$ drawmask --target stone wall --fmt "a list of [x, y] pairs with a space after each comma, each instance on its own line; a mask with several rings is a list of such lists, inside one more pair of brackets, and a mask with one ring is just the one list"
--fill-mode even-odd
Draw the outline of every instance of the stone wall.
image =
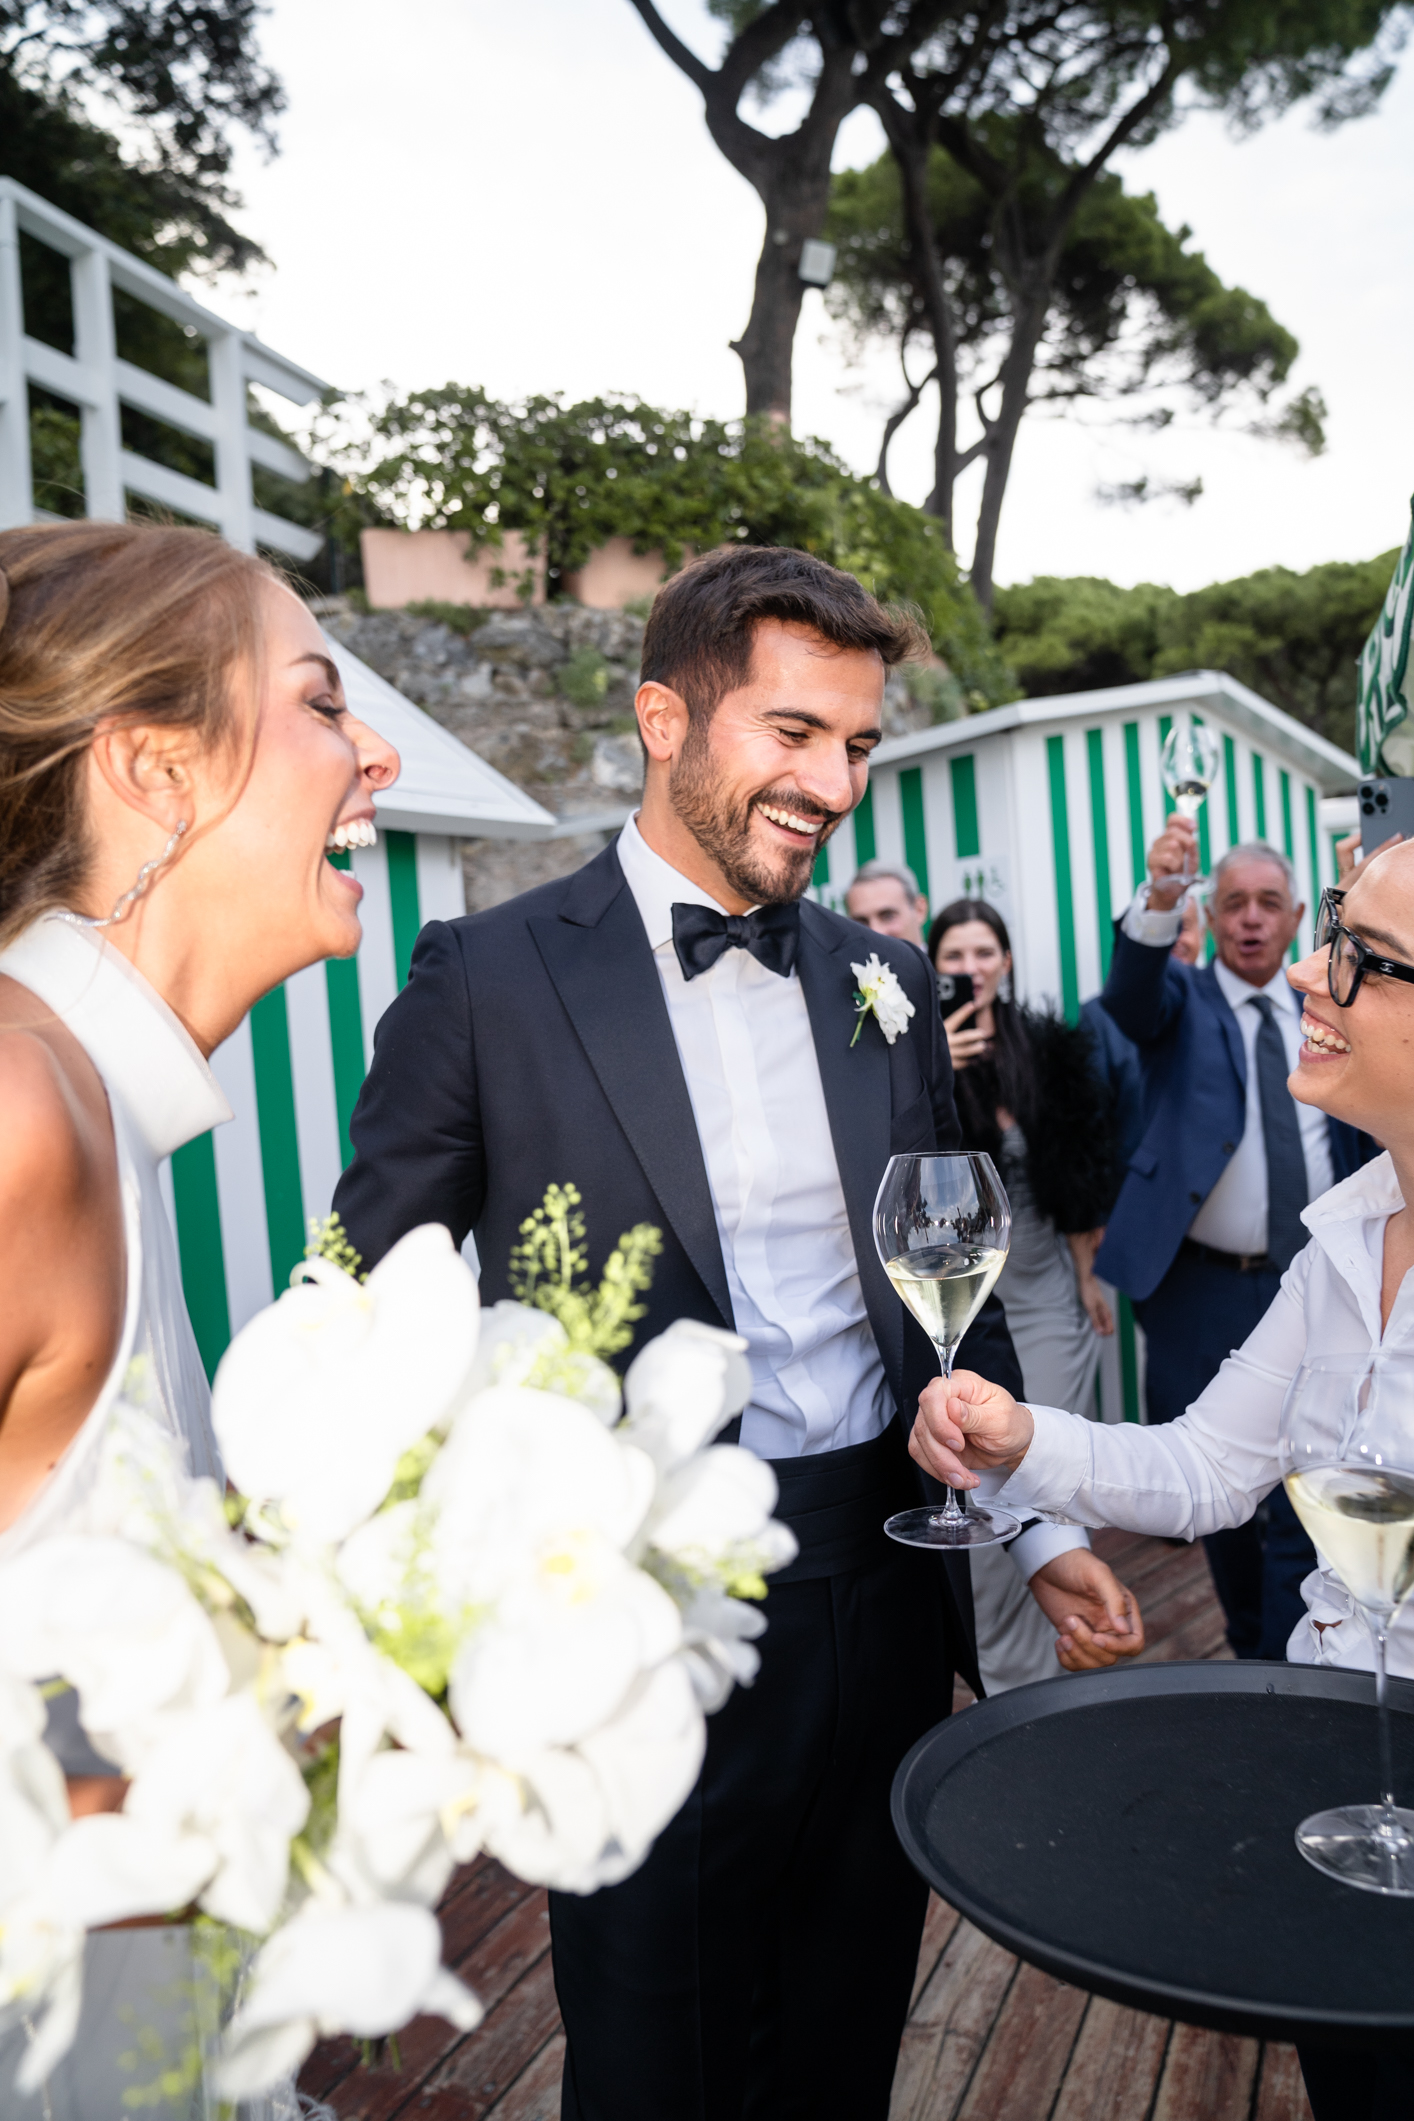
[[[408, 610], [358, 613], [346, 599], [330, 598], [313, 607], [325, 628], [379, 674], [562, 821], [585, 818], [587, 829], [542, 841], [470, 840], [463, 847], [468, 910], [477, 911], [579, 867], [609, 841], [642, 792], [642, 757], [633, 714], [644, 622], [632, 613], [565, 604], [467, 613], [467, 631]], [[929, 708], [912, 698], [903, 679], [891, 673], [885, 694], [885, 734], [898, 735], [929, 725]]]

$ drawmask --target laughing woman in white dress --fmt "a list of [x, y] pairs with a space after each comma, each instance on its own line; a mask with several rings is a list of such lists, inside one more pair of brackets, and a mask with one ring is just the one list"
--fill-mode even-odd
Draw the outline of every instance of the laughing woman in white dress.
[[[219, 1475], [206, 1381], [185, 1309], [173, 1235], [158, 1184], [161, 1159], [230, 1115], [207, 1059], [262, 994], [305, 965], [358, 948], [360, 886], [325, 860], [327, 845], [370, 838], [374, 791], [396, 778], [397, 754], [349, 714], [316, 622], [269, 568], [200, 531], [78, 522], [0, 532], [0, 1288], [0, 1560], [55, 1531], [82, 1528], [103, 1430], [136, 1359], [149, 1410], [183, 1440], [192, 1472]], [[22, 2100], [11, 2082], [25, 2041], [23, 2026], [0, 2029], [0, 2111], [11, 2121], [106, 2121], [131, 2108], [119, 2053], [133, 2046], [130, 2012], [149, 2008], [152, 1984], [179, 1968], [180, 1934], [148, 1928], [91, 1938], [79, 2040], [39, 2096]], [[76, 1812], [120, 1807], [124, 1785], [90, 1754], [72, 1717], [54, 1731]], [[140, 2109], [162, 2121], [198, 2121], [208, 2106], [200, 2081]]]

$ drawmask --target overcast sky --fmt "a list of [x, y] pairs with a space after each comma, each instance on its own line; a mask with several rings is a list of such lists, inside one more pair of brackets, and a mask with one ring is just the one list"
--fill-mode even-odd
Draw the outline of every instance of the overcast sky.
[[[273, 269], [207, 299], [344, 389], [476, 381], [501, 396], [559, 389], [576, 396], [617, 390], [726, 417], [742, 411], [741, 367], [726, 345], [745, 324], [764, 217], [754, 194], [710, 144], [696, 93], [660, 53], [623, 0], [274, 0], [262, 40], [290, 95], [277, 160], [239, 156], [245, 224], [269, 252]], [[1088, 417], [1027, 421], [1009, 488], [997, 560], [1001, 581], [1080, 572], [1193, 587], [1265, 566], [1367, 557], [1402, 541], [1414, 479], [1414, 55], [1375, 117], [1323, 136], [1299, 113], [1242, 142], [1202, 115], [1123, 166], [1130, 187], [1154, 190], [1168, 222], [1187, 221], [1216, 270], [1262, 297], [1302, 344], [1293, 386], [1318, 385], [1330, 406], [1328, 453], [1318, 461], [1191, 416], [1159, 439]], [[795, 430], [826, 436], [859, 471], [873, 469], [882, 417], [897, 388], [890, 357], [851, 372], [817, 294], [808, 294], [796, 343]], [[1123, 510], [1097, 503], [1094, 489], [1145, 473], [1205, 481], [1200, 501]], [[921, 501], [930, 481], [927, 400], [892, 456], [895, 490]], [[873, 116], [859, 113], [842, 132], [836, 166], [870, 162], [883, 145]], [[698, 0], [673, 0], [673, 24], [710, 57], [721, 37]], [[961, 493], [959, 540], [967, 544], [978, 473]]]

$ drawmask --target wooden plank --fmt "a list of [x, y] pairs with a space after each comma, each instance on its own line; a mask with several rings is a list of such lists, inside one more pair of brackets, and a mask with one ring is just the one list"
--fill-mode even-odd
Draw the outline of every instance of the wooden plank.
[[950, 2121], [970, 2079], [1018, 1963], [968, 1923], [961, 1921], [917, 2002], [905, 2030], [894, 2082], [889, 2121]]
[[561, 2032], [553, 2038], [490, 2111], [487, 2121], [559, 2121], [561, 2106], [560, 2094], [564, 2060], [565, 2038]]
[[489, 2014], [480, 2028], [444, 2061], [428, 2084], [428, 2090], [458, 2090], [462, 2099], [461, 2121], [482, 2121], [560, 2028], [550, 1957], [546, 1951]]
[[1182, 1625], [1167, 1631], [1140, 1654], [1139, 1662], [1189, 1661], [1207, 1661], [1217, 1659], [1227, 1650], [1225, 1626], [1221, 1612], [1201, 1608], [1189, 1615]]
[[1154, 2108], [1153, 2121], [1248, 2121], [1259, 2054], [1258, 2042], [1182, 2024], [1174, 2027]]
[[1091, 1546], [1119, 1574], [1122, 1562], [1131, 1561], [1135, 1555], [1146, 1553], [1151, 1547], [1159, 1544], [1147, 1535], [1108, 1526], [1091, 1532]]
[[1092, 1997], [1051, 2121], [1147, 2121], [1171, 2032], [1170, 2022]]
[[1034, 2121], [1049, 2114], [1063, 2079], [1089, 1999], [1087, 1994], [1029, 1965], [1022, 1965], [994, 2022], [989, 2039], [959, 2112], [960, 2121]]
[[1253, 2121], [1312, 2121], [1312, 2112], [1305, 2088], [1295, 2048], [1287, 2045], [1267, 2044], [1263, 2049], [1259, 2087], [1253, 2111]]
[[911, 2012], [921, 1992], [937, 1965], [961, 1918], [958, 1913], [934, 1893], [930, 1892], [915, 1978], [909, 2007]]
[[480, 1858], [457, 1873], [438, 1910], [443, 1936], [444, 1962], [456, 1971], [478, 1943], [515, 1908], [534, 1898], [544, 1905], [545, 1893], [518, 1879], [489, 1858]]
[[1185, 1635], [1196, 1623], [1198, 1632], [1206, 1636], [1215, 1628], [1221, 1631], [1224, 1621], [1208, 1582], [1198, 1581], [1167, 1597], [1159, 1606], [1143, 1608], [1149, 1637], [1148, 1647], [1144, 1655], [1154, 1655], [1160, 1661], [1173, 1654], [1165, 1648], [1178, 1636]]
[[1116, 1554], [1099, 1545], [1108, 1537], [1103, 1531], [1091, 1534], [1093, 1544], [1117, 1575], [1142, 1598], [1160, 1595], [1164, 1586], [1171, 1581], [1181, 1580], [1186, 1565], [1191, 1566], [1195, 1548], [1187, 1543], [1179, 1545], [1160, 1539], [1123, 1534], [1119, 1538], [1132, 1541], [1127, 1551]]
[[[1143, 1582], [1162, 1574], [1166, 1576], [1181, 1575], [1186, 1566], [1191, 1566], [1196, 1555], [1201, 1561], [1204, 1551], [1199, 1543], [1142, 1535], [1119, 1534], [1097, 1531], [1091, 1534], [1092, 1543], [1113, 1569], [1128, 1581]], [[1124, 1551], [1117, 1553], [1111, 1550], [1109, 1542], [1112, 1537], [1129, 1542]]]
[[[542, 1959], [548, 1967], [550, 1939], [547, 1899], [542, 1890], [529, 1895], [484, 1936], [458, 1968], [461, 1977], [473, 1988], [488, 2012]], [[472, 2039], [482, 2037], [480, 2027]]]
[[1160, 1557], [1151, 1569], [1133, 1572], [1133, 1578], [1127, 1577], [1144, 1607], [1159, 1616], [1180, 1610], [1187, 1611], [1214, 1597], [1205, 1554], [1200, 1545], [1176, 1549], [1160, 1547]]

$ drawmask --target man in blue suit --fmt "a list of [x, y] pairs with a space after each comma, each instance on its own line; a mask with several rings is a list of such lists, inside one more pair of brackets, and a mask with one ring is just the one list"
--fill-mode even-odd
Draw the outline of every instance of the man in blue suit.
[[[1110, 1093], [1119, 1169], [1126, 1168], [1144, 1133], [1144, 1072], [1138, 1050], [1107, 1012], [1102, 994], [1096, 994], [1081, 1005], [1081, 1019], [1090, 1030], [1095, 1047], [1094, 1066]], [[1197, 902], [1190, 897], [1181, 903], [1181, 928], [1172, 949], [1177, 961], [1191, 966], [1198, 964], [1202, 955], [1204, 930]]]
[[[1152, 1424], [1182, 1415], [1271, 1305], [1288, 1262], [1308, 1242], [1300, 1211], [1376, 1152], [1356, 1131], [1292, 1099], [1286, 1085], [1301, 1044], [1299, 1000], [1285, 979], [1284, 964], [1304, 913], [1291, 864], [1273, 848], [1255, 843], [1231, 849], [1214, 870], [1208, 914], [1217, 954], [1209, 966], [1188, 966], [1171, 955], [1181, 919], [1182, 877], [1197, 867], [1194, 825], [1175, 813], [1149, 853], [1149, 877], [1121, 922], [1102, 1006], [1141, 1055], [1144, 1122], [1095, 1269], [1130, 1296], [1147, 1341], [1147, 1415]], [[1316, 1560], [1282, 1489], [1277, 1489], [1252, 1522], [1204, 1541], [1236, 1656], [1280, 1658], [1302, 1611], [1298, 1585]]]

